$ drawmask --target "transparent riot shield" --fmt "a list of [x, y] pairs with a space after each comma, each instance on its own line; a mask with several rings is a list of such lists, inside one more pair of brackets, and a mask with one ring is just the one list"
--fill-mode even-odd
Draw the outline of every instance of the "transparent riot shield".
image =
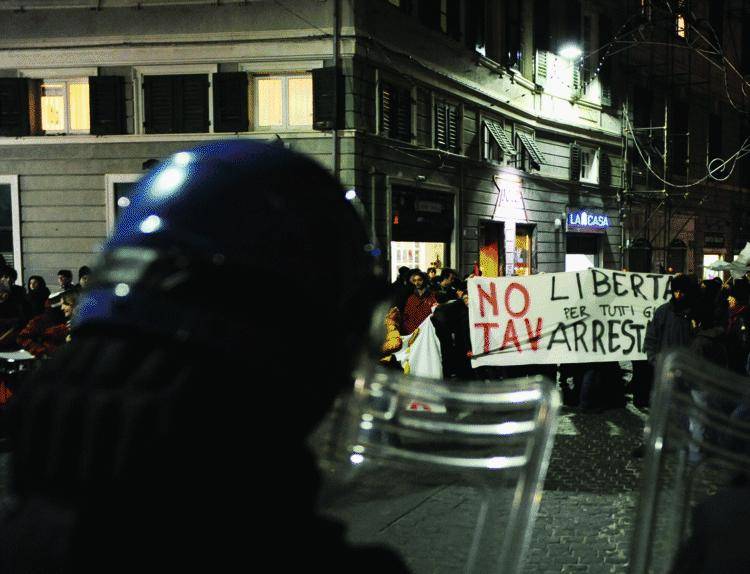
[[[656, 383], [649, 422], [646, 431], [646, 453], [638, 511], [633, 533], [630, 567], [631, 573], [684, 571], [685, 565], [704, 553], [702, 546], [721, 533], [706, 531], [702, 543], [694, 538], [698, 526], [695, 517], [718, 501], [735, 492], [742, 498], [750, 496], [750, 489], [737, 487], [746, 483], [750, 473], [750, 379], [719, 368], [684, 351], [675, 351], [662, 358], [656, 372]], [[699, 569], [694, 571], [719, 571]]]
[[340, 402], [330, 419], [317, 453], [325, 479], [320, 505], [321, 512], [345, 524], [350, 543], [357, 545], [378, 544], [397, 551], [413, 573], [514, 573], [520, 570], [531, 533], [551, 450], [560, 399], [551, 382], [541, 377], [499, 381], [446, 381], [409, 376], [366, 363], [357, 372], [352, 394]]

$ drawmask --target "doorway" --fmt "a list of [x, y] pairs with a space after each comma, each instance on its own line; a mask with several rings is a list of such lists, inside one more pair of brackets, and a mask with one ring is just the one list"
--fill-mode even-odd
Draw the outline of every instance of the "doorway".
[[504, 223], [496, 221], [486, 220], [479, 222], [478, 243], [478, 256], [477, 260], [482, 276], [489, 277], [497, 277], [505, 275], [505, 256]]
[[390, 262], [392, 281], [397, 277], [399, 267], [406, 266], [424, 271], [429, 267], [435, 267], [438, 271], [442, 268], [451, 266], [450, 258], [454, 223], [454, 196], [448, 193], [398, 186], [393, 186], [392, 191]]
[[587, 234], [573, 234], [567, 233], [566, 238], [565, 271], [580, 271], [599, 266], [600, 262], [600, 236]]

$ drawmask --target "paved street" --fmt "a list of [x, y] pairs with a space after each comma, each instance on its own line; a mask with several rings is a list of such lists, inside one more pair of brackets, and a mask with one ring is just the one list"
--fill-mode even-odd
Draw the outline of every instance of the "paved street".
[[[642, 462], [630, 457], [630, 450], [640, 442], [645, 416], [633, 406], [597, 414], [587, 414], [563, 408], [559, 421], [555, 444], [529, 554], [524, 569], [528, 573], [588, 572], [593, 573], [625, 572], [640, 471]], [[377, 476], [360, 483], [355, 491], [339, 490], [332, 493], [336, 516], [348, 523], [351, 540], [362, 543], [379, 542], [400, 550], [417, 574], [428, 572], [452, 574], [461, 572], [478, 508], [478, 495], [473, 485], [446, 484], [442, 477], [427, 477], [415, 483], [414, 477], [405, 475], [398, 481], [398, 474], [388, 471], [388, 480], [377, 480]], [[0, 455], [0, 487], [4, 493], [7, 479], [7, 453]], [[333, 489], [340, 489], [340, 483], [332, 482]]]
[[525, 568], [525, 572], [625, 572], [642, 460], [631, 458], [630, 452], [641, 440], [645, 416], [630, 405], [625, 409], [610, 410], [600, 414], [584, 414], [564, 410], [560, 422], [531, 547]]
[[[558, 572], [625, 572], [642, 460], [631, 458], [630, 452], [641, 440], [645, 415], [631, 406], [598, 414], [590, 414], [563, 408], [532, 542], [524, 569], [528, 573]], [[440, 483], [440, 479], [422, 478], [417, 485], [412, 476], [402, 480], [390, 473], [387, 480], [378, 481], [376, 476], [360, 482], [354, 491], [345, 491], [335, 482], [333, 501], [327, 505], [334, 515], [348, 523], [351, 540], [362, 543], [378, 542], [399, 549], [416, 572], [438, 572], [453, 573], [461, 571], [479, 501], [476, 488], [470, 485]]]

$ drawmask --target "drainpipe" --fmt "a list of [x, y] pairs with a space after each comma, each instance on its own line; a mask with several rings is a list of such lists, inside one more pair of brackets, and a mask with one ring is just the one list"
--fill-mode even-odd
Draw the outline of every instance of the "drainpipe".
[[339, 99], [345, 96], [340, 93], [339, 84], [340, 62], [339, 44], [340, 34], [340, 0], [333, 0], [333, 41], [332, 50], [335, 72], [334, 76], [335, 88], [335, 102], [336, 108], [335, 119], [332, 131], [332, 170], [334, 178], [339, 179], [340, 164], [340, 160], [338, 130], [339, 112], [342, 107]]

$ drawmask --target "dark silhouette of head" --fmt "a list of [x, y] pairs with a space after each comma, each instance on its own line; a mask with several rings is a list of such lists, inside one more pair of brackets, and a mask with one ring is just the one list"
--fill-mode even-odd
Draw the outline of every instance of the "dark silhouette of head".
[[[304, 440], [342, 389], [350, 385], [353, 365], [364, 342], [378, 292], [377, 265], [364, 228], [337, 182], [318, 163], [285, 149], [247, 140], [210, 143], [170, 156], [140, 181], [96, 264], [76, 311], [71, 341], [40, 368], [19, 394], [9, 422], [16, 450], [13, 465], [13, 491], [24, 506], [14, 519], [0, 524], [0, 571], [24, 572], [24, 558], [35, 552], [39, 572], [135, 571], [147, 560], [152, 568], [175, 571], [195, 567], [211, 570], [232, 570], [224, 563], [236, 558], [244, 531], [222, 518], [236, 510], [253, 516], [261, 528], [301, 539], [313, 532], [322, 556], [338, 554], [323, 549], [331, 537], [317, 531], [313, 510], [317, 477]], [[280, 269], [295, 270], [305, 279], [304, 293], [297, 282], [274, 281], [270, 297], [241, 304], [206, 289], [207, 278], [219, 285], [256, 282], [259, 276], [274, 279]], [[319, 265], [322, 252], [328, 265]]]

